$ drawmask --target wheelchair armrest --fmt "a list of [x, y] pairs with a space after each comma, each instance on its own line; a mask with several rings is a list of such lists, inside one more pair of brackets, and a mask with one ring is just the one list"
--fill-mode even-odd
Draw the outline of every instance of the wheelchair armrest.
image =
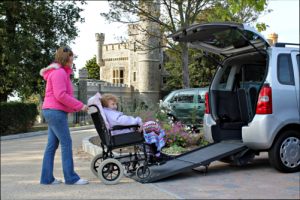
[[135, 127], [137, 128], [141, 127], [138, 125], [132, 125], [128, 126], [116, 126], [112, 127], [111, 131], [112, 130], [118, 130], [131, 128], [135, 128]]

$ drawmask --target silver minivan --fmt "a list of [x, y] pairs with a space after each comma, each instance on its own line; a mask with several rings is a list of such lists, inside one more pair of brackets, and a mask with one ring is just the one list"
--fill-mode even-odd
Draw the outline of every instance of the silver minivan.
[[194, 24], [186, 27], [169, 36], [175, 41], [180, 42], [187, 42], [190, 48], [197, 48], [203, 51], [205, 55], [213, 59], [206, 52], [212, 53], [224, 56], [222, 63], [218, 63], [218, 67], [210, 85], [208, 94], [206, 92], [206, 109], [203, 124], [204, 134], [207, 140], [212, 143], [214, 142], [229, 141], [241, 143], [249, 148], [255, 155], [259, 155], [259, 152], [268, 151], [271, 165], [280, 172], [295, 172], [300, 170], [300, 124], [299, 67], [299, 44], [275, 43], [272, 48], [263, 35], [253, 28], [247, 25], [233, 22], [207, 22], [209, 23]]

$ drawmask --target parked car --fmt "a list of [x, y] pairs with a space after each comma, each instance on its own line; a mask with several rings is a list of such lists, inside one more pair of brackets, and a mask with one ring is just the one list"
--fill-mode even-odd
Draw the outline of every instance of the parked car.
[[184, 89], [172, 91], [168, 96], [166, 96], [162, 103], [165, 106], [169, 106], [170, 110], [168, 114], [171, 117], [173, 121], [181, 121], [181, 119], [183, 124], [190, 125], [191, 123], [191, 118], [187, 115], [191, 115], [190, 111], [192, 111], [196, 106], [196, 113], [199, 118], [197, 118], [196, 123], [200, 123], [204, 114], [205, 109], [205, 95], [208, 90], [208, 88], [192, 88], [190, 89]]
[[[300, 170], [300, 106], [299, 83], [299, 44], [276, 43], [271, 48], [268, 42], [261, 33], [247, 25], [231, 22], [207, 22], [209, 23], [195, 24], [186, 27], [169, 36], [175, 41], [180, 42], [187, 42], [189, 47], [197, 48], [203, 51], [205, 55], [211, 58], [205, 51], [224, 56], [224, 60], [219, 64], [206, 96], [206, 109], [204, 117], [203, 126], [205, 138], [212, 143], [214, 142], [229, 141], [236, 143], [241, 143], [251, 150], [247, 152], [248, 156], [244, 157], [248, 162], [261, 152], [266, 151], [269, 153], [269, 159], [272, 166], [279, 171], [284, 172], [296, 172]], [[238, 155], [233, 155], [223, 160], [234, 161]]]

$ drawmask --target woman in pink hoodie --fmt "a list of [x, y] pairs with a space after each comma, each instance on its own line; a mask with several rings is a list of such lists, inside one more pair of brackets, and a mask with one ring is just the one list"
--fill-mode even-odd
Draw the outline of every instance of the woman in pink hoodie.
[[54, 156], [60, 142], [61, 147], [62, 162], [65, 184], [87, 184], [89, 181], [81, 179], [75, 172], [74, 168], [72, 150], [72, 143], [67, 118], [67, 113], [73, 113], [73, 111], [86, 111], [90, 108], [73, 97], [73, 87], [70, 78], [70, 76], [73, 71], [71, 67], [73, 60], [73, 53], [70, 48], [64, 46], [64, 47], [59, 48], [55, 56], [56, 63], [53, 63], [47, 67], [40, 70], [40, 75], [43, 76], [45, 81], [47, 81], [44, 101], [42, 109], [43, 109], [43, 114], [48, 124], [48, 141], [44, 155], [40, 184], [54, 184], [61, 183], [62, 181], [54, 178], [53, 174]]

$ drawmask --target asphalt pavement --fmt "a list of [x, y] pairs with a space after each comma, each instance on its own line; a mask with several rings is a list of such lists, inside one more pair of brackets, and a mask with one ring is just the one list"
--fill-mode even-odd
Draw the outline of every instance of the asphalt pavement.
[[[124, 176], [118, 184], [114, 185], [105, 185], [96, 177], [90, 172], [90, 162], [93, 156], [82, 150], [82, 140], [87, 137], [97, 134], [95, 129], [71, 131], [73, 143], [73, 151], [75, 171], [81, 178], [89, 180], [89, 184], [85, 185], [64, 185], [64, 179], [62, 184], [52, 185], [39, 185], [44, 150], [47, 142], [47, 135], [42, 135], [24, 138], [1, 141], [1, 199], [177, 199], [252, 199], [256, 198], [261, 199], [300, 199], [300, 194], [299, 190], [300, 184], [299, 179], [300, 173], [281, 173], [272, 168], [268, 160], [267, 153], [263, 153], [255, 158], [254, 161], [244, 166], [236, 166], [216, 161], [211, 164], [206, 175], [197, 171], [190, 170], [159, 181], [152, 184], [142, 184]], [[54, 165], [54, 176], [59, 179], [63, 179], [63, 175], [61, 161], [61, 152], [59, 147], [56, 153]]]

